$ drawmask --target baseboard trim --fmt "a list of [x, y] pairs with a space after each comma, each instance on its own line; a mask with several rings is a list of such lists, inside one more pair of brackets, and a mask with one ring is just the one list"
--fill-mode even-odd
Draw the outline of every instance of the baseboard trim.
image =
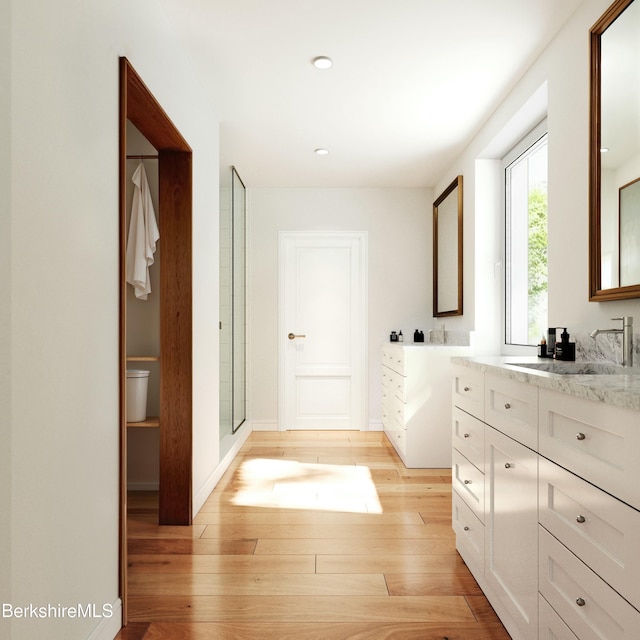
[[370, 420], [369, 423], [367, 431], [383, 431], [383, 424], [381, 420]]
[[244, 424], [238, 435], [237, 439], [229, 451], [217, 466], [202, 486], [193, 497], [192, 509], [194, 518], [200, 510], [228, 468], [242, 446], [246, 441], [250, 435], [253, 429], [253, 424]]
[[122, 627], [122, 602], [120, 598], [117, 598], [115, 602], [111, 604], [111, 617], [103, 617], [98, 624], [87, 638], [87, 640], [113, 640], [120, 631]]

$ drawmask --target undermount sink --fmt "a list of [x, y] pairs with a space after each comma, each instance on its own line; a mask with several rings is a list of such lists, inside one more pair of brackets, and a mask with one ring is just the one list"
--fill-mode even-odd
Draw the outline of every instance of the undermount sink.
[[528, 363], [509, 363], [510, 365], [520, 367], [557, 374], [572, 375], [621, 375], [635, 373], [640, 373], [640, 367], [623, 367], [612, 363], [588, 362], [570, 362], [550, 360], [546, 362]]

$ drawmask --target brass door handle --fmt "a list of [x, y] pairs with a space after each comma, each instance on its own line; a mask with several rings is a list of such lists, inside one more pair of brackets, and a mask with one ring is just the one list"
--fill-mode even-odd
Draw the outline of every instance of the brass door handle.
[[307, 336], [304, 334], [297, 335], [293, 333], [289, 333], [288, 336], [289, 340], [293, 340], [296, 338], [304, 338]]

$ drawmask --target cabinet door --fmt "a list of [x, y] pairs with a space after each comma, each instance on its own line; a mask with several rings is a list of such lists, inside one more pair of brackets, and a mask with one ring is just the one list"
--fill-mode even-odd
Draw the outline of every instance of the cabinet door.
[[[485, 577], [500, 602], [500, 609], [508, 612], [522, 639], [538, 640], [538, 582], [536, 573], [538, 564], [538, 457], [536, 453], [494, 429], [488, 427], [485, 431], [485, 470], [486, 476], [485, 499]], [[506, 620], [507, 629], [514, 635], [509, 628]]]

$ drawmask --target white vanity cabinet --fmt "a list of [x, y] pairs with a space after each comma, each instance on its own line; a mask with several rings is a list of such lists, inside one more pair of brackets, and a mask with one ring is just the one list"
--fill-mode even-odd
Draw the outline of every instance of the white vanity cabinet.
[[496, 609], [506, 611], [523, 638], [534, 640], [538, 637], [538, 530], [538, 457], [537, 453], [488, 425], [485, 432], [485, 549], [484, 578], [501, 606], [494, 605]]
[[[453, 474], [453, 521], [457, 548], [514, 640], [630, 640], [640, 637], [640, 492], [636, 489], [640, 468], [640, 411], [562, 392], [564, 380], [555, 385], [521, 381], [488, 365], [484, 373], [473, 367], [457, 366], [454, 375], [453, 440], [455, 460], [465, 459], [484, 475], [482, 534], [484, 538], [484, 553], [474, 552], [478, 535], [477, 516], [469, 496]], [[456, 401], [456, 382], [470, 375], [484, 375], [484, 459], [478, 459], [478, 437]], [[461, 475], [469, 468], [458, 462]]]
[[450, 425], [452, 356], [469, 354], [469, 347], [444, 345], [435, 346], [428, 343], [414, 344], [393, 343], [384, 345], [382, 349], [382, 419], [384, 432], [407, 468], [451, 468], [451, 429]]

